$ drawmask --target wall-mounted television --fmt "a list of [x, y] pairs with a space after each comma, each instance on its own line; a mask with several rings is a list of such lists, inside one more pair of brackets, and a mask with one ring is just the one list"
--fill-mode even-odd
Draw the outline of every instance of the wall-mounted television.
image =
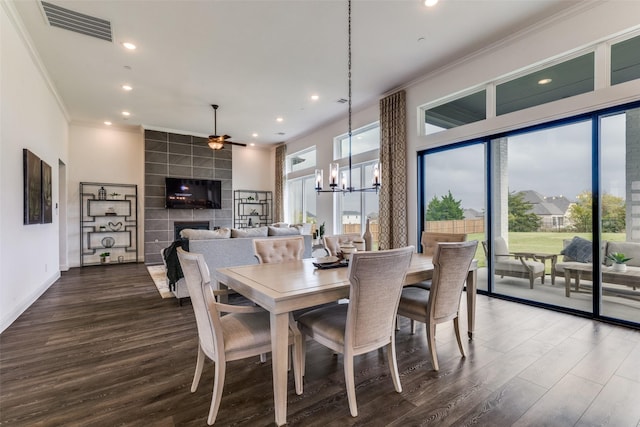
[[166, 177], [166, 200], [165, 205], [167, 209], [221, 209], [221, 181], [217, 180], [198, 179], [190, 178], [180, 178]]

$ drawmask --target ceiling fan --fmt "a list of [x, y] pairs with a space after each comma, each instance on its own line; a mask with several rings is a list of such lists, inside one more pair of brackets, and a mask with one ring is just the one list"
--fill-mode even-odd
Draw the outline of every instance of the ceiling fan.
[[228, 140], [232, 136], [224, 134], [222, 135], [217, 135], [217, 110], [220, 106], [213, 104], [211, 105], [214, 110], [214, 135], [209, 135], [208, 140], [208, 144], [211, 149], [215, 150], [219, 150], [223, 148], [225, 144], [230, 144], [235, 145], [242, 146], [246, 147], [247, 144], [243, 143], [233, 142]]

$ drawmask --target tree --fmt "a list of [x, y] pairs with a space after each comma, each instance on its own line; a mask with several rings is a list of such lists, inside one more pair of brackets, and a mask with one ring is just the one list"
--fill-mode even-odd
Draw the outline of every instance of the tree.
[[461, 207], [461, 200], [455, 200], [452, 195], [450, 189], [447, 196], [441, 196], [440, 201], [435, 195], [428, 205], [425, 217], [427, 221], [454, 220], [460, 220], [464, 219], [464, 213]]
[[508, 212], [509, 232], [529, 232], [536, 231], [540, 228], [541, 220], [535, 213], [531, 212], [532, 204], [524, 200], [524, 193], [520, 192], [516, 193], [509, 193], [508, 198]]
[[[615, 233], [624, 232], [626, 225], [626, 207], [624, 199], [606, 193], [601, 196], [601, 204], [602, 232], [610, 232]], [[569, 217], [576, 232], [592, 232], [592, 205], [593, 207], [592, 194], [589, 190], [578, 194], [576, 203], [571, 205], [569, 209]]]

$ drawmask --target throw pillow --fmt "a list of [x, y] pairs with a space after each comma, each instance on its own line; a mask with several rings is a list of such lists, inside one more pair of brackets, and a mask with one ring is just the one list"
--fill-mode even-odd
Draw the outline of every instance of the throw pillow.
[[181, 230], [180, 235], [183, 239], [184, 238], [191, 240], [200, 240], [217, 239], [230, 238], [231, 234], [231, 230], [228, 228], [221, 228], [216, 230], [185, 229]]
[[283, 227], [268, 226], [268, 236], [276, 236], [297, 235], [301, 235], [300, 230], [294, 227], [282, 228]]
[[265, 225], [261, 227], [242, 229], [231, 229], [231, 237], [234, 238], [261, 237], [265, 237], [268, 236], [268, 229]]
[[566, 256], [578, 262], [588, 263], [592, 262], [592, 242], [577, 236], [575, 236], [567, 247], [561, 251], [561, 254]]

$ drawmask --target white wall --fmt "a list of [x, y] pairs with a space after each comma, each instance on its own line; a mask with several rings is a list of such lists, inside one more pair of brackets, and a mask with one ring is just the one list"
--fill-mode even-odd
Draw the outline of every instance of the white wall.
[[119, 128], [101, 127], [72, 123], [69, 130], [70, 151], [68, 173], [68, 214], [67, 229], [68, 259], [70, 267], [76, 267], [80, 266], [79, 191], [79, 182], [93, 182], [123, 184], [138, 184], [138, 242], [141, 242], [138, 249], [139, 261], [143, 261], [144, 255], [144, 140], [143, 131], [139, 128], [123, 129]]
[[[587, 48], [607, 39], [639, 28], [640, 1], [592, 2], [585, 8], [567, 13], [560, 19], [551, 20], [534, 29], [528, 29], [497, 46], [492, 46], [464, 60], [425, 76], [403, 87], [407, 93], [407, 125], [408, 145], [407, 154], [409, 243], [417, 246], [417, 152], [429, 148], [547, 121], [613, 105], [640, 99], [640, 81], [634, 81], [556, 102], [453, 129], [449, 131], [426, 136], [419, 136], [419, 106], [508, 75], [531, 65]], [[347, 125], [344, 119], [315, 131], [301, 138], [287, 142], [287, 152], [292, 153], [316, 144], [318, 167], [327, 169], [332, 157], [332, 139], [345, 132]], [[380, 119], [378, 103], [353, 114], [354, 129]], [[327, 230], [334, 230], [332, 195], [321, 194], [324, 203], [318, 203], [318, 214], [321, 221], [327, 218]]]
[[232, 172], [233, 190], [246, 190], [275, 191], [275, 149], [271, 148], [262, 148], [233, 146], [233, 168]]
[[28, 40], [24, 38], [20, 21], [14, 20], [15, 12], [10, 3], [0, 2], [0, 187], [0, 283], [0, 331], [4, 330], [60, 276], [59, 259], [58, 231], [60, 218], [58, 208], [53, 211], [53, 223], [23, 225], [23, 148], [29, 149], [52, 167], [53, 206], [60, 203], [58, 185], [59, 175], [58, 170], [59, 160], [68, 164], [68, 127], [65, 113], [47, 82], [46, 76], [38, 65], [37, 57], [32, 56]]

